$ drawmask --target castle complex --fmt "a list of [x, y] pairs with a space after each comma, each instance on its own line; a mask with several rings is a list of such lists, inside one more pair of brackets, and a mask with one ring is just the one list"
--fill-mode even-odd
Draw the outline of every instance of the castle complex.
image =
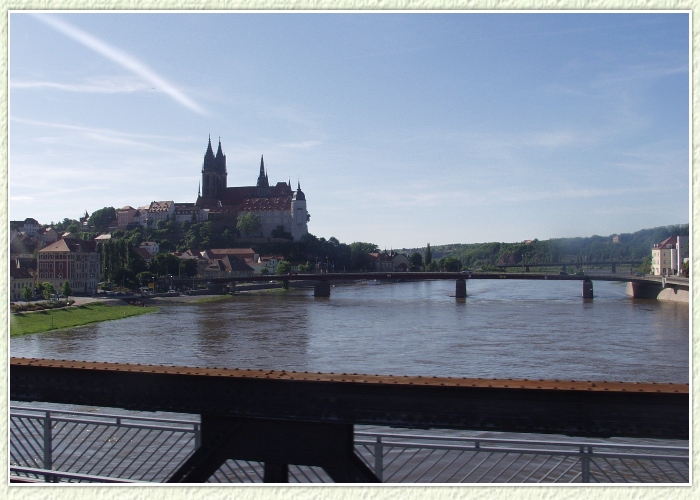
[[223, 153], [220, 140], [216, 155], [214, 155], [210, 137], [203, 161], [201, 187], [195, 206], [208, 211], [211, 216], [252, 213], [258, 216], [262, 224], [258, 236], [270, 237], [273, 231], [280, 228], [292, 235], [293, 239], [297, 241], [308, 232], [307, 225], [308, 216], [305, 196], [300, 187], [299, 182], [296, 190], [292, 190], [291, 183], [279, 182], [275, 186], [270, 186], [263, 159], [261, 156], [259, 175], [255, 186], [227, 187], [227, 178], [226, 157]]

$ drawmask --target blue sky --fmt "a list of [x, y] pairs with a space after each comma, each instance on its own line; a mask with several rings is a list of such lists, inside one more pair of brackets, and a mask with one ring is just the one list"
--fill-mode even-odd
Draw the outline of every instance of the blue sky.
[[603, 235], [689, 221], [689, 14], [685, 13], [43, 13], [10, 13], [10, 219], [33, 217], [42, 223], [77, 217], [103, 207], [142, 206], [154, 200], [195, 201], [208, 136], [221, 141], [227, 160], [229, 185], [254, 185], [263, 154], [271, 182], [299, 180], [307, 198], [311, 233], [344, 242], [371, 241], [386, 249], [445, 244]]

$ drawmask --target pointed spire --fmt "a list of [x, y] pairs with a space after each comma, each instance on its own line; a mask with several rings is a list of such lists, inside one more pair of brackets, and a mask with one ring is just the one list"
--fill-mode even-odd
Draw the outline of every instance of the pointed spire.
[[212, 148], [210, 134], [209, 137], [207, 149], [205, 154], [205, 158], [209, 157], [213, 157], [214, 155]]
[[[264, 159], [261, 154], [261, 158], [259, 176], [257, 182], [257, 188], [269, 188], [269, 183], [264, 163]], [[264, 196], [268, 196], [265, 193]]]
[[298, 185], [297, 190], [299, 191], [301, 190], [300, 186], [300, 182], [298, 178]]
[[200, 183], [198, 185], [198, 198], [201, 197], [201, 180]]
[[219, 137], [218, 149], [216, 155], [217, 158], [219, 158], [223, 156], [222, 148], [221, 144], [221, 140]]

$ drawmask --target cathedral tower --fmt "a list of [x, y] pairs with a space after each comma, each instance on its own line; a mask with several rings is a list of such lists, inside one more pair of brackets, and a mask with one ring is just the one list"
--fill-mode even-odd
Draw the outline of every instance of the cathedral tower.
[[211, 143], [211, 138], [209, 137], [208, 146], [204, 158], [202, 172], [202, 197], [206, 200], [217, 200], [222, 197], [227, 187], [226, 157], [222, 151], [221, 142], [219, 139], [218, 149], [215, 157]]
[[268, 176], [265, 170], [263, 155], [261, 157], [259, 176], [257, 180], [257, 195], [260, 197], [267, 197], [269, 194], [269, 183]]

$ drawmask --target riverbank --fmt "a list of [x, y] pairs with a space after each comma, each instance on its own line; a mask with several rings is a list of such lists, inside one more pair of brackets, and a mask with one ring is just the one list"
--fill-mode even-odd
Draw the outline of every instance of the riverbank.
[[121, 305], [99, 302], [91, 302], [72, 307], [32, 312], [11, 314], [10, 321], [10, 337], [36, 333], [41, 333], [56, 330], [76, 327], [98, 322], [120, 319], [157, 311], [158, 307], [142, 307], [127, 305]]

